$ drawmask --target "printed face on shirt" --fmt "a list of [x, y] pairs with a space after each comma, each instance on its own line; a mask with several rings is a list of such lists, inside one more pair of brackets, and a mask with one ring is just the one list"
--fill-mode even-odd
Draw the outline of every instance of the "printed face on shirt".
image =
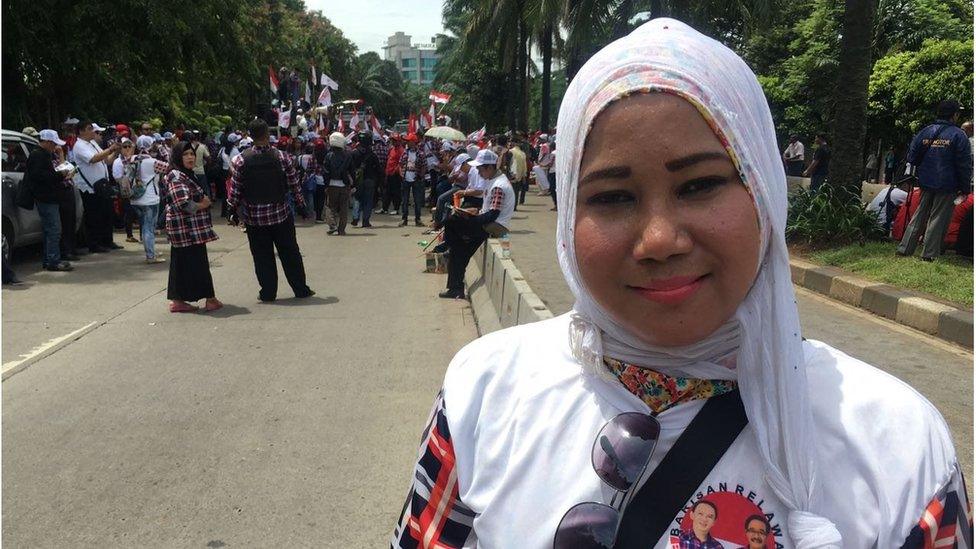
[[598, 115], [585, 142], [580, 171], [575, 224], [575, 250], [584, 285], [599, 304], [622, 326], [651, 345], [684, 346], [704, 339], [730, 318], [744, 299], [756, 275], [760, 242], [758, 217], [752, 199], [721, 142], [693, 105], [670, 93], [637, 94], [618, 100]]
[[746, 527], [746, 535], [748, 543], [748, 549], [763, 549], [766, 545], [766, 538], [768, 534], [768, 530], [766, 522], [757, 518], [749, 521]]
[[699, 502], [696, 506], [693, 512], [693, 529], [695, 533], [700, 539], [704, 540], [708, 535], [715, 523], [717, 514], [715, 508], [706, 502]]

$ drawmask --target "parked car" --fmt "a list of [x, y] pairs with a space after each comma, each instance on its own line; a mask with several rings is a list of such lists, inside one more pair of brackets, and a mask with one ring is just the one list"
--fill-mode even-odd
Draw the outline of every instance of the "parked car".
[[[38, 140], [19, 132], [8, 130], [2, 130], [2, 201], [2, 235], [12, 249], [38, 243], [42, 240], [42, 231], [41, 222], [36, 209], [28, 210], [16, 206], [15, 196], [23, 178], [28, 156], [33, 150], [39, 147]], [[73, 229], [77, 232], [81, 227], [83, 207], [79, 191], [75, 187], [74, 192], [77, 211], [77, 224]]]

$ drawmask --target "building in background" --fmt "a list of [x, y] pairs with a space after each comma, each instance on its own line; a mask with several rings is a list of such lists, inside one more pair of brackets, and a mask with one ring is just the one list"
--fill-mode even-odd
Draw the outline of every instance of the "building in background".
[[387, 43], [384, 47], [384, 58], [395, 63], [404, 80], [422, 86], [427, 86], [432, 83], [436, 75], [436, 68], [440, 58], [437, 52], [437, 37], [432, 38], [432, 43], [421, 43], [411, 44], [411, 36], [401, 32], [397, 32], [388, 38]]

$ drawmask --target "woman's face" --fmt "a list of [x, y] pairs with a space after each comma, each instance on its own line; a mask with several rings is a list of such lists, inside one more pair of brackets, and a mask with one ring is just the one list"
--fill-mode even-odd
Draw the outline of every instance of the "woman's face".
[[680, 346], [696, 343], [711, 334], [733, 315], [755, 278], [760, 244], [760, 232], [754, 203], [723, 146], [694, 106], [673, 94], [653, 93], [635, 95], [619, 100], [599, 114], [586, 140], [580, 172], [575, 229], [576, 255], [583, 283], [597, 302], [621, 325], [651, 345]]
[[191, 149], [187, 149], [182, 155], [182, 161], [184, 168], [192, 170], [195, 164], [196, 158], [195, 152]]

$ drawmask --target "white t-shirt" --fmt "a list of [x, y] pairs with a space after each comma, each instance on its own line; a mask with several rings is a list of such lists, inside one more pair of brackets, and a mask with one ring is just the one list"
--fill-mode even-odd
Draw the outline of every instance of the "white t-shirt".
[[[884, 204], [884, 199], [888, 192], [889, 188], [882, 188], [867, 207], [868, 211], [873, 211], [878, 215], [879, 223], [883, 225], [887, 222], [887, 213]], [[907, 200], [908, 192], [896, 187], [891, 190], [891, 202], [896, 206], [902, 205]]]
[[499, 223], [507, 228], [510, 227], [511, 218], [513, 217], [516, 201], [514, 190], [507, 176], [499, 172], [496, 177], [487, 182], [487, 189], [485, 190], [484, 199], [480, 213], [486, 213], [489, 209], [491, 202], [490, 197], [496, 189], [500, 189], [504, 193], [499, 215], [495, 222]]
[[805, 150], [804, 145], [799, 141], [789, 144], [784, 153], [785, 158], [789, 161], [800, 161], [804, 160]]
[[97, 181], [104, 178], [107, 179], [109, 175], [107, 164], [103, 161], [96, 162], [92, 163], [92, 158], [102, 152], [102, 148], [95, 143], [79, 138], [72, 149], [74, 154], [75, 161], [79, 172], [74, 177], [74, 184], [82, 193], [94, 193], [94, 188], [91, 186]]
[[[649, 413], [648, 406], [620, 383], [586, 374], [569, 351], [569, 313], [556, 318], [491, 333], [464, 347], [451, 362], [443, 385], [443, 409], [454, 452], [458, 498], [474, 515], [452, 509], [450, 518], [474, 525], [464, 547], [551, 549], [555, 530], [564, 512], [580, 502], [610, 502], [616, 492], [595, 474], [590, 455], [598, 432], [609, 420], [623, 412]], [[817, 440], [820, 482], [824, 490], [824, 515], [836, 525], [846, 548], [900, 547], [919, 522], [932, 500], [952, 492], [962, 508], [969, 509], [949, 431], [939, 412], [926, 399], [898, 379], [819, 342], [803, 343], [815, 432], [799, 434]], [[772, 547], [795, 547], [789, 534], [788, 509], [767, 484], [753, 429], [747, 425], [654, 547], [658, 549], [677, 547], [677, 536], [691, 525], [688, 506], [703, 498], [720, 508], [711, 534], [727, 548], [744, 547], [744, 519], [753, 514], [765, 515], [771, 526]], [[699, 400], [682, 403], [656, 415], [663, 430], [646, 472], [652, 472], [706, 401]]]
[[468, 183], [466, 189], [467, 190], [485, 191], [487, 187], [488, 181], [482, 178], [475, 167], [470, 167], [468, 174]]
[[158, 161], [150, 157], [142, 158], [139, 167], [139, 178], [142, 183], [146, 185], [146, 192], [139, 198], [130, 200], [131, 204], [137, 206], [149, 206], [159, 204], [160, 200], [158, 188], [159, 182], [163, 175], [155, 172], [155, 165]]
[[418, 153], [414, 150], [408, 150], [403, 154], [407, 155], [407, 162], [404, 171], [404, 180], [408, 182], [412, 182], [416, 180], [417, 173], [416, 168], [418, 160]]

